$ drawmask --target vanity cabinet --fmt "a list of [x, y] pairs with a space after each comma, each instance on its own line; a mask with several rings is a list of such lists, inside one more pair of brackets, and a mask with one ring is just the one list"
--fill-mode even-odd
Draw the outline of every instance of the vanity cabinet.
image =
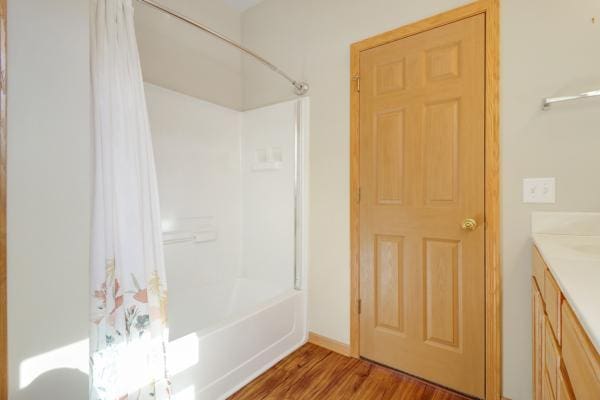
[[600, 400], [600, 355], [593, 345], [561, 291], [554, 277], [535, 246], [533, 250], [532, 306], [533, 360], [533, 388], [534, 400]]
[[543, 377], [543, 351], [544, 329], [544, 307], [541, 294], [535, 279], [532, 280], [532, 291], [533, 325], [532, 329], [533, 337], [533, 377], [534, 399], [537, 400], [544, 398], [543, 393], [544, 382]]

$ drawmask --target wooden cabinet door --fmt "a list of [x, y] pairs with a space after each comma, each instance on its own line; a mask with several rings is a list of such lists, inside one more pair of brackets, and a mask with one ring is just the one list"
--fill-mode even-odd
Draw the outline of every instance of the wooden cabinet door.
[[562, 303], [562, 323], [563, 337], [562, 356], [575, 396], [579, 400], [593, 400], [600, 399], [600, 355], [596, 350], [578, 320], [570, 306], [565, 302]]
[[555, 400], [555, 398], [550, 385], [547, 373], [544, 371], [542, 374], [542, 400]]
[[[478, 15], [361, 52], [360, 59], [360, 292], [362, 308], [360, 319], [360, 355], [367, 358], [479, 398], [484, 397], [485, 349], [484, 183], [485, 82], [485, 16]], [[473, 219], [479, 226], [462, 226], [466, 219]]]
[[553, 331], [548, 315], [545, 316], [544, 335], [544, 366], [549, 382], [552, 391], [555, 396], [557, 395], [558, 380], [560, 373], [560, 367], [561, 359], [560, 350], [555, 338]]
[[563, 367], [561, 367], [558, 381], [557, 396], [557, 400], [575, 400], [575, 398], [567, 373]]
[[544, 349], [544, 305], [541, 294], [537, 286], [535, 279], [532, 279], [532, 323], [533, 345], [533, 363], [532, 367], [533, 375], [533, 386], [534, 400], [542, 400], [543, 398], [542, 390], [544, 365], [543, 359]]

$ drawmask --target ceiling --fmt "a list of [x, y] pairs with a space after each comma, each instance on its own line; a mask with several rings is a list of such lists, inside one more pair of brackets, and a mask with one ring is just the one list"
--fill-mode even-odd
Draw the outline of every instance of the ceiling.
[[224, 2], [240, 12], [242, 12], [256, 5], [262, 1], [263, 0], [224, 0]]
[[[239, 50], [189, 25], [147, 6], [137, 3], [135, 11], [136, 33], [143, 75], [145, 81], [156, 85], [233, 109], [238, 110], [242, 108], [242, 88], [241, 55]], [[204, 24], [237, 42], [241, 41], [241, 13], [222, 0], [162, 0], [165, 5], [168, 1], [169, 7], [192, 19]]]

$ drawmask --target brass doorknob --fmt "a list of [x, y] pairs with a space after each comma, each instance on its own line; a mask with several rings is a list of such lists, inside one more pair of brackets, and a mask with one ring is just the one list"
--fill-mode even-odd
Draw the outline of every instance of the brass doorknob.
[[461, 226], [463, 230], [470, 231], [474, 231], [477, 227], [477, 222], [475, 219], [471, 218], [468, 218], [463, 221]]

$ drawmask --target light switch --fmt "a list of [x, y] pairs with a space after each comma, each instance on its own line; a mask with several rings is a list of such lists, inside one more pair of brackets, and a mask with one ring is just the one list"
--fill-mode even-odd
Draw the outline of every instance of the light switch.
[[523, 181], [523, 203], [556, 203], [556, 191], [555, 178], [525, 178]]

